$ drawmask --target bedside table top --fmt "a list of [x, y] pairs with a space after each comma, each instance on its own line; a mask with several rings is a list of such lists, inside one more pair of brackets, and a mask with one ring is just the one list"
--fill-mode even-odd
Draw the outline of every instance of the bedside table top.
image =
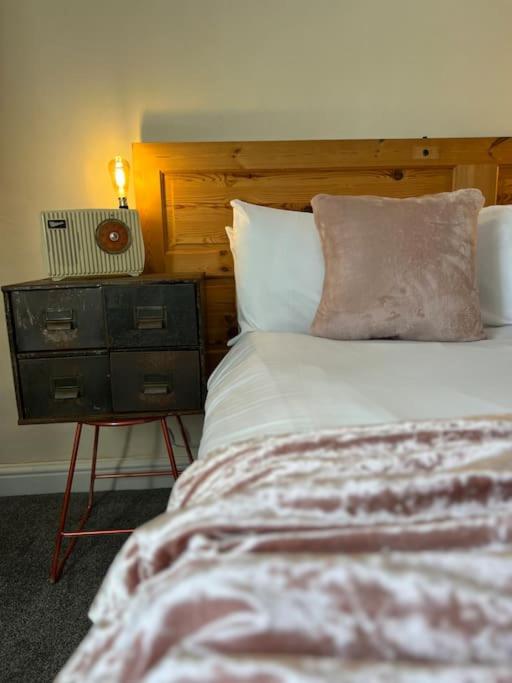
[[118, 276], [98, 276], [70, 278], [59, 280], [53, 280], [48, 278], [6, 285], [2, 286], [2, 291], [7, 292], [15, 290], [27, 290], [35, 288], [56, 289], [63, 288], [88, 287], [95, 287], [115, 284], [124, 285], [165, 284], [175, 282], [197, 282], [203, 280], [205, 276], [204, 273], [149, 273], [133, 277], [128, 275]]

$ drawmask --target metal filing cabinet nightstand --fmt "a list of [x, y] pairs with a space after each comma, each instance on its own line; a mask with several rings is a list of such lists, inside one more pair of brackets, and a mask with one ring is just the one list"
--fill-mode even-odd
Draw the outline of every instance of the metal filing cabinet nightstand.
[[[8, 330], [19, 420], [19, 424], [77, 422], [69, 472], [50, 576], [53, 581], [57, 580], [78, 536], [132, 531], [118, 529], [87, 531], [83, 529], [92, 508], [94, 480], [107, 477], [171, 475], [176, 478], [178, 473], [165, 417], [176, 414], [190, 461], [192, 457], [181, 414], [202, 412], [206, 384], [203, 321], [203, 276], [194, 274], [111, 278], [77, 279], [61, 281], [42, 280], [3, 287]], [[170, 462], [170, 471], [96, 474], [99, 427], [127, 426], [159, 419]], [[71, 490], [83, 425], [91, 425], [95, 428], [88, 506], [76, 530], [68, 533], [65, 528]], [[63, 558], [59, 560], [63, 538], [71, 539]]]

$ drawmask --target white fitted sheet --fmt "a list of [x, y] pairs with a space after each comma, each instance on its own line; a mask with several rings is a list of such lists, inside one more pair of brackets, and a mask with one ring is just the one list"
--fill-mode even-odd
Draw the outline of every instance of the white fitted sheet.
[[445, 418], [506, 413], [512, 413], [512, 326], [486, 329], [488, 339], [484, 341], [460, 343], [416, 342], [379, 340], [359, 341], [334, 341], [301, 334], [258, 332], [244, 334], [226, 356], [210, 378], [206, 404], [204, 429], [199, 451], [200, 457], [217, 448], [248, 438], [350, 425], [380, 423], [411, 419]]

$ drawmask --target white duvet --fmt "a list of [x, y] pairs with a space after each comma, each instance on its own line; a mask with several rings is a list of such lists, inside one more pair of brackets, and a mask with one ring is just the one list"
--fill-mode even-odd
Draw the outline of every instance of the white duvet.
[[401, 420], [462, 417], [512, 412], [512, 326], [486, 329], [489, 339], [480, 342], [448, 343], [375, 340], [348, 342], [323, 339], [302, 334], [253, 332], [243, 335], [214, 372], [209, 381], [203, 435], [199, 452], [200, 457], [215, 449], [237, 441], [262, 435], [300, 432], [331, 427], [389, 422]]

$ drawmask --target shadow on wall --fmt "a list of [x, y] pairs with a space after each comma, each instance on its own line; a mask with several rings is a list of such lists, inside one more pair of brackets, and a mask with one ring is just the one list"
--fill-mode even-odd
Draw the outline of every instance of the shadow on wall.
[[356, 133], [348, 136], [343, 124], [351, 114], [341, 111], [314, 111], [309, 109], [301, 111], [216, 111], [147, 111], [142, 114], [139, 141], [146, 142], [184, 141], [261, 140], [313, 139], [323, 139], [356, 138], [360, 136]]
[[461, 122], [459, 113], [446, 102], [440, 102], [438, 112], [442, 125], [433, 125], [431, 113], [427, 108], [418, 113], [415, 100], [384, 98], [378, 101], [378, 123], [375, 119], [375, 106], [368, 106], [366, 100], [348, 100], [341, 106], [321, 106], [312, 104], [306, 108], [289, 110], [228, 110], [208, 111], [197, 109], [187, 111], [165, 110], [149, 110], [142, 113], [140, 125], [140, 142], [190, 141], [320, 139], [355, 139], [496, 136], [496, 129], [503, 128], [491, 120], [484, 126], [481, 120]]

